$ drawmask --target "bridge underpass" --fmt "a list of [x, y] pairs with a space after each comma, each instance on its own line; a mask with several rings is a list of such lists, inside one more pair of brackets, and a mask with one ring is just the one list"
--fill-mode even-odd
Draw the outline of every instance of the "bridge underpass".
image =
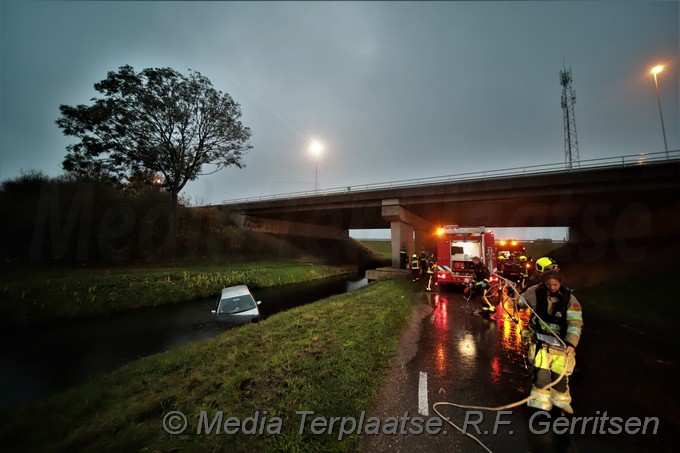
[[475, 180], [427, 183], [409, 186], [313, 195], [299, 198], [275, 198], [219, 205], [242, 228], [266, 233], [323, 238], [347, 238], [351, 229], [391, 229], [393, 267], [398, 265], [400, 245], [404, 242], [409, 253], [428, 245], [437, 226], [447, 224], [470, 226], [515, 227], [570, 227], [570, 240], [585, 243], [616, 239], [631, 239], [680, 233], [680, 154], [674, 153], [674, 158], [660, 161], [643, 161], [602, 168], [574, 168], [570, 171], [556, 171], [525, 175], [502, 176]]

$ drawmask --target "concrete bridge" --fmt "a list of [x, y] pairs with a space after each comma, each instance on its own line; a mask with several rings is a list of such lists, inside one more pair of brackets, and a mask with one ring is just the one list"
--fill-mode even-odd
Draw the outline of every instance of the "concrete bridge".
[[424, 247], [431, 248], [436, 226], [446, 224], [500, 227], [570, 227], [570, 240], [584, 243], [680, 234], [680, 149], [669, 153], [654, 153], [584, 161], [567, 169], [563, 163], [395, 182], [228, 201], [220, 206], [240, 228], [267, 233], [324, 238], [348, 237], [350, 229], [391, 229], [393, 267], [397, 267], [400, 247], [405, 244], [409, 254]]

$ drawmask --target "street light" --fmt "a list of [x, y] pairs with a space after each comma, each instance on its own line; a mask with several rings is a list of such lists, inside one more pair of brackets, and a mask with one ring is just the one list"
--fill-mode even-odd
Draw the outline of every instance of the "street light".
[[663, 136], [666, 155], [666, 159], [669, 157], [665, 129], [662, 110], [657, 75], [659, 73], [664, 69], [664, 65], [657, 65], [650, 70], [654, 77], [655, 84], [658, 103], [661, 122]]
[[318, 169], [319, 157], [323, 149], [323, 144], [316, 140], [312, 140], [309, 147], [310, 152], [316, 157], [315, 180], [315, 193], [318, 189]]

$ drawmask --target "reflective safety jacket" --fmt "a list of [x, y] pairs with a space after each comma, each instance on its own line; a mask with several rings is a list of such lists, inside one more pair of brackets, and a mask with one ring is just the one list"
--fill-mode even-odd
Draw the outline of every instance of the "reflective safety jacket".
[[576, 348], [579, 342], [583, 325], [582, 311], [580, 303], [567, 287], [562, 286], [557, 294], [551, 295], [543, 283], [531, 287], [525, 292], [525, 297], [528, 304], [544, 322], [542, 322], [532, 313], [529, 326], [534, 333], [538, 333], [558, 336], [567, 344]]
[[411, 269], [419, 269], [419, 260], [416, 254], [415, 256], [415, 253], [411, 259]]
[[524, 278], [528, 278], [529, 276], [529, 264], [526, 262], [520, 262], [521, 269], [520, 272], [520, 276]]

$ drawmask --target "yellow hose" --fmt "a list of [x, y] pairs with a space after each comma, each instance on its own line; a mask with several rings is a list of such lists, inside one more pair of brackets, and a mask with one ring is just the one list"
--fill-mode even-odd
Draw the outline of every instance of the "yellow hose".
[[[531, 396], [527, 396], [521, 400], [501, 406], [495, 407], [490, 407], [465, 405], [449, 402], [437, 402], [433, 404], [433, 410], [439, 415], [441, 419], [445, 421], [463, 434], [469, 437], [479, 444], [483, 449], [491, 453], [491, 451], [486, 445], [473, 435], [465, 431], [454, 423], [448, 417], [444, 417], [442, 413], [436, 408], [439, 406], [451, 406], [463, 409], [474, 410], [499, 411], [506, 410], [520, 406], [528, 402]], [[516, 287], [515, 283], [497, 274], [494, 274], [502, 281], [513, 288], [514, 297], [507, 296], [513, 301], [516, 312], [517, 302], [515, 299], [519, 298], [525, 301], [524, 305], [543, 323], [544, 322], [531, 306], [530, 307], [523, 295], [518, 293]], [[565, 376], [567, 367], [565, 366], [558, 378], [542, 388], [545, 390], [549, 390], [561, 380]], [[557, 333], [556, 336], [565, 349], [567, 346]], [[505, 303], [502, 299], [503, 289], [501, 287], [501, 299], [500, 303]]]

